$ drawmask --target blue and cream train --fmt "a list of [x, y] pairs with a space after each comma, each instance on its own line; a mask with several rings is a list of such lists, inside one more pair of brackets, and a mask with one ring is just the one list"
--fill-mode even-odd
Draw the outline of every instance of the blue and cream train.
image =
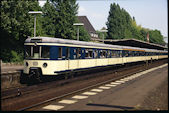
[[24, 44], [25, 49], [24, 70], [24, 74], [28, 76], [33, 76], [37, 78], [44, 75], [58, 75], [67, 72], [86, 69], [94, 67], [105, 66], [109, 65], [122, 64], [131, 62], [146, 61], [150, 60], [168, 58], [168, 51], [157, 50], [151, 49], [132, 47], [124, 46], [112, 45], [97, 43], [80, 41], [63, 39], [46, 37], [35, 37], [31, 38], [27, 38]]

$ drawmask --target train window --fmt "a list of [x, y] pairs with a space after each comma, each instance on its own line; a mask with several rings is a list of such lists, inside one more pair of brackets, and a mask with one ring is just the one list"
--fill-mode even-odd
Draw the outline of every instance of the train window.
[[132, 55], [135, 56], [135, 51], [132, 51]]
[[116, 57], [115, 56], [115, 50], [113, 50], [112, 53], [112, 58]]
[[66, 59], [69, 59], [70, 55], [70, 48], [67, 47], [66, 50]]
[[128, 56], [131, 57], [133, 56], [132, 51], [128, 51]]
[[26, 59], [31, 57], [31, 46], [25, 46], [25, 57]]
[[152, 54], [153, 53], [149, 52], [149, 56], [152, 56]]
[[141, 52], [141, 56], [144, 56], [144, 52], [142, 50]]
[[139, 56], [139, 51], [136, 51], [136, 56]]
[[138, 51], [138, 56], [141, 56], [141, 51]]
[[73, 47], [72, 50], [72, 58], [75, 59], [77, 58], [77, 48]]
[[129, 52], [130, 51], [126, 50], [124, 52], [124, 57], [128, 57], [129, 56]]
[[33, 58], [38, 59], [36, 58], [40, 58], [39, 47], [40, 46], [34, 46], [33, 49]]
[[76, 52], [78, 60], [79, 59], [81, 58], [81, 48], [77, 48]]
[[76, 53], [76, 49], [74, 49], [74, 53]]
[[132, 51], [132, 57], [134, 57], [135, 53], [136, 52]]
[[117, 49], [116, 51], [115, 54], [116, 52], [116, 57], [119, 57], [120, 53], [119, 49], [118, 51]]
[[142, 51], [141, 50], [141, 55], [139, 56], [144, 56], [144, 52]]
[[122, 57], [122, 50], [119, 50], [119, 57]]
[[156, 51], [154, 54], [155, 55], [157, 55]]
[[112, 57], [113, 58], [120, 57], [121, 54], [122, 56], [122, 51], [117, 50], [113, 50], [111, 55]]
[[100, 58], [106, 58], [106, 55], [107, 51], [105, 50], [100, 50]]
[[85, 49], [85, 58], [88, 58], [89, 54], [88, 56], [88, 49]]
[[33, 49], [33, 53], [39, 53], [39, 46], [34, 46]]
[[117, 52], [118, 51], [114, 50], [112, 52], [112, 58], [118, 57], [117, 56]]
[[83, 48], [81, 48], [81, 59], [85, 59], [85, 49]]
[[103, 56], [101, 57], [106, 58], [106, 55], [107, 51], [105, 50], [103, 50]]
[[135, 55], [135, 51], [132, 51], [132, 55], [134, 58]]
[[109, 50], [107, 52], [107, 58], [111, 58], [111, 52], [113, 51]]
[[58, 50], [58, 59], [61, 59], [62, 57], [62, 47], [59, 47]]
[[40, 53], [42, 53], [41, 57], [44, 58], [50, 58], [50, 47], [48, 46], [42, 46], [42, 52]]
[[110, 50], [110, 58], [112, 58], [113, 50]]
[[92, 58], [93, 58], [93, 50], [91, 48], [89, 51], [89, 57]]
[[94, 58], [98, 58], [98, 52], [96, 48], [94, 51]]
[[158, 55], [156, 52], [155, 55]]
[[93, 49], [85, 49], [85, 58], [93, 58]]
[[100, 58], [103, 58], [103, 50], [100, 50]]

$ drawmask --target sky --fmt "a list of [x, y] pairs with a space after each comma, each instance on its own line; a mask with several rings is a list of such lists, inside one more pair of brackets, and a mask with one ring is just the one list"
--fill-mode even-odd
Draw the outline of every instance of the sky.
[[[132, 18], [134, 15], [137, 25], [141, 25], [142, 27], [147, 28], [154, 30], [156, 29], [161, 31], [161, 33], [164, 37], [168, 37], [168, 12], [167, 0], [77, 0], [77, 2], [79, 6], [78, 12], [78, 16], [87, 16], [88, 19], [95, 29], [95, 30], [99, 30], [103, 27], [105, 27], [107, 28], [106, 24], [109, 13], [110, 8], [110, 4], [116, 3], [117, 4], [118, 3], [120, 7], [125, 9], [130, 15]], [[40, 5], [42, 6], [45, 2], [45, 0], [40, 0]], [[164, 40], [167, 42], [168, 42], [168, 38]]]

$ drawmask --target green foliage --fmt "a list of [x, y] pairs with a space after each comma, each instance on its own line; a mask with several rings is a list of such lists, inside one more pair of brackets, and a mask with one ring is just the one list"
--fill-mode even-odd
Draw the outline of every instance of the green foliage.
[[158, 30], [153, 30], [149, 31], [149, 38], [151, 43], [162, 44], [164, 44], [165, 43], [163, 39], [163, 36], [162, 36], [160, 31]]
[[[76, 17], [78, 6], [78, 4], [76, 4], [76, 0], [47, 0], [46, 4], [45, 4], [42, 9], [39, 5], [38, 0], [32, 1], [23, 0], [21, 1], [1, 1], [1, 40], [1, 44], [0, 59], [1, 59], [5, 62], [14, 62], [23, 60], [23, 51], [24, 47], [23, 47], [25, 39], [29, 36], [33, 37], [34, 35], [34, 15], [28, 14], [29, 11], [41, 11], [44, 13], [41, 15], [37, 15], [36, 18], [36, 36], [46, 36], [62, 38], [71, 39], [76, 39], [77, 28], [72, 24], [78, 22], [77, 15]], [[80, 27], [80, 40], [89, 41], [90, 37], [86, 30], [85, 31], [84, 27]]]
[[128, 12], [126, 12], [123, 8], [121, 9], [119, 5], [117, 5], [115, 3], [110, 5], [110, 9], [107, 24], [108, 31], [107, 35], [108, 34], [106, 38], [109, 39], [115, 39], [134, 38], [140, 40], [147, 41], [147, 34], [149, 31], [149, 38], [151, 43], [162, 44], [164, 43], [163, 38], [160, 31], [156, 30], [153, 30], [142, 28], [141, 25], [137, 25], [135, 19], [135, 17], [131, 18], [131, 17]]
[[132, 20], [130, 16], [122, 7], [122, 10], [118, 4], [116, 5], [115, 3], [110, 5], [110, 9], [108, 18], [108, 22], [105, 24], [107, 24], [108, 32], [107, 38], [112, 39], [119, 39], [130, 38], [131, 36], [131, 30], [130, 32], [131, 26], [131, 20]]
[[56, 30], [55, 25], [57, 24], [56, 21], [56, 16], [58, 13], [54, 6], [47, 0], [47, 1], [43, 7], [42, 8], [43, 15], [42, 24], [44, 32], [45, 32], [44, 35], [52, 37], [56, 36], [55, 35], [55, 28]]
[[99, 38], [102, 39], [103, 39], [103, 35], [104, 36], [104, 40], [105, 38], [106, 40], [107, 34], [106, 32], [101, 32], [97, 30], [96, 33], [97, 33]]
[[54, 22], [52, 23], [54, 23], [55, 37], [69, 39], [75, 39], [75, 36], [76, 32], [74, 26], [73, 28], [73, 23], [75, 23], [76, 19], [76, 17], [78, 6], [76, 3], [76, 0], [51, 0], [51, 4], [54, 10], [55, 10], [53, 14], [51, 12], [52, 17], [54, 18]]
[[[76, 0], [69, 0], [65, 1], [61, 0], [47, 0], [47, 1], [43, 7], [42, 9], [43, 13], [43, 18], [42, 25], [45, 32], [45, 35], [48, 36], [60, 38], [69, 39], [77, 39], [77, 30], [76, 26], [73, 26], [73, 24], [79, 22], [76, 15], [77, 14], [78, 4], [76, 4]], [[79, 40], [88, 41], [90, 40], [90, 37], [86, 30], [85, 31], [84, 27], [80, 27], [79, 32]]]
[[22, 62], [23, 60], [23, 53], [17, 53], [17, 52], [12, 50], [11, 53], [12, 58], [11, 58], [10, 62]]
[[[84, 41], [90, 41], [91, 38], [90, 37], [86, 30], [82, 25], [79, 29], [79, 40]], [[77, 38], [76, 37], [76, 39], [77, 39]]]
[[[108, 32], [101, 32], [97, 30], [96, 29], [96, 33], [97, 33], [99, 38], [102, 39], [103, 39], [103, 36], [105, 40], [107, 36], [108, 38], [107, 33]], [[106, 30], [106, 28], [104, 27], [100, 30]]]
[[[33, 19], [34, 17], [27, 13], [30, 11], [41, 10], [38, 1], [31, 1], [24, 0], [20, 1], [1, 1], [1, 41], [0, 40], [1, 44], [0, 59], [2, 59], [4, 61], [16, 61], [18, 60], [17, 55], [20, 55], [19, 54], [21, 50], [23, 54], [23, 44], [27, 36], [33, 36]], [[38, 29], [40, 30], [40, 24], [37, 24]], [[37, 33], [39, 34], [39, 32], [37, 29]], [[14, 51], [18, 54], [16, 55], [14, 52]], [[14, 59], [16, 60], [11, 60]]]

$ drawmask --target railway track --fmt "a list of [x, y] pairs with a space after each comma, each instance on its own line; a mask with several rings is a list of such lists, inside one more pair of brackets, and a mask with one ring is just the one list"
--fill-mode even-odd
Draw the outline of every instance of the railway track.
[[[147, 65], [146, 69], [144, 62], [140, 65], [134, 65], [128, 64], [123, 66], [119, 66], [113, 67], [117, 69], [115, 69], [107, 71], [106, 68], [103, 72], [87, 74], [86, 76], [80, 76], [73, 78], [65, 80], [55, 81], [50, 82], [31, 86], [22, 88], [20, 89], [20, 93], [19, 96], [17, 90], [14, 90], [16, 94], [12, 96], [6, 95], [5, 96], [5, 92], [1, 93], [1, 106], [2, 110], [6, 111], [13, 110], [20, 110], [18, 111], [27, 110], [32, 110], [36, 107], [42, 105], [50, 103], [52, 101], [60, 99], [86, 90], [92, 88], [108, 83], [108, 82], [117, 80], [136, 73], [162, 64], [167, 61], [164, 60], [159, 61], [161, 62], [157, 61], [153, 62], [151, 65]], [[11, 91], [7, 92], [10, 93], [10, 92]], [[132, 66], [127, 66], [130, 65]]]

